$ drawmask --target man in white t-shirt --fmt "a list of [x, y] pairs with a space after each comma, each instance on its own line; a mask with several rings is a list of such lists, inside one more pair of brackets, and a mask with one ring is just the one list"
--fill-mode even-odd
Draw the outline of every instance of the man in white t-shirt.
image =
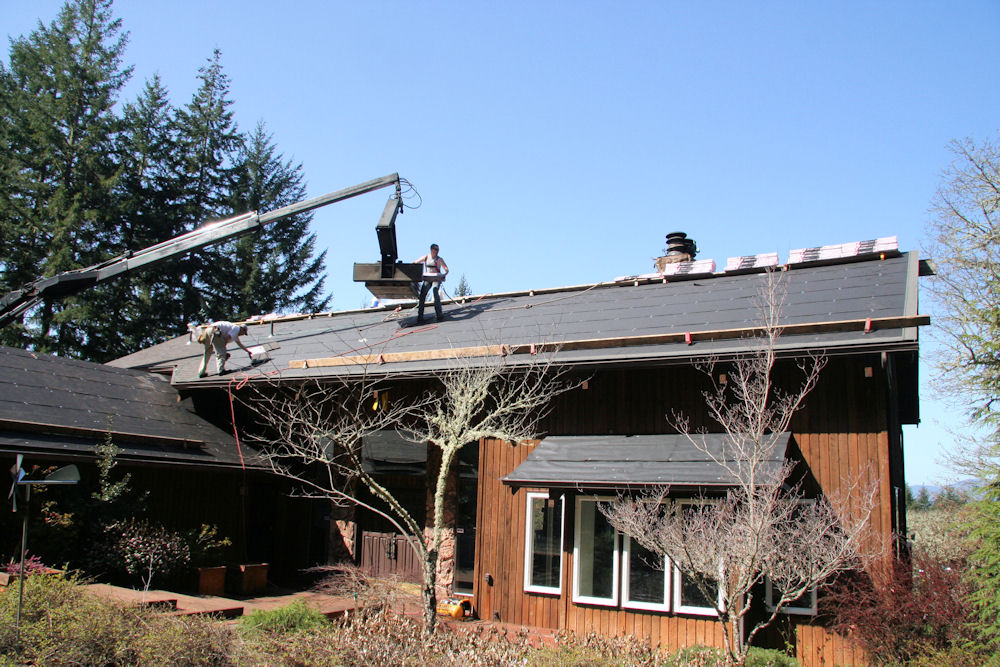
[[433, 289], [434, 304], [436, 321], [444, 320], [439, 293], [440, 284], [444, 281], [449, 270], [447, 265], [438, 252], [440, 247], [436, 244], [431, 244], [429, 253], [419, 258], [415, 262], [423, 265], [422, 282], [419, 297], [417, 324], [422, 323], [426, 298], [429, 291]]
[[205, 377], [208, 361], [214, 351], [218, 375], [225, 373], [225, 362], [230, 356], [225, 349], [229, 342], [234, 342], [247, 353], [252, 362], [252, 352], [240, 341], [240, 335], [245, 335], [247, 331], [247, 325], [239, 325], [226, 321], [218, 321], [211, 324], [202, 326], [196, 329], [197, 334], [196, 338], [204, 347], [204, 352], [198, 373], [198, 378]]

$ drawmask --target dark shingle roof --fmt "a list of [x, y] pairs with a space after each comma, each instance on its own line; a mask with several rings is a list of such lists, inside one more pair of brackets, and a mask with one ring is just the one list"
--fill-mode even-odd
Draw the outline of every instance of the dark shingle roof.
[[233, 437], [187, 409], [179, 400], [177, 390], [162, 378], [152, 374], [0, 346], [0, 451], [46, 454], [53, 456], [92, 456], [93, 446], [102, 441], [110, 428], [116, 445], [122, 449], [121, 460], [220, 466], [240, 466], [239, 456]]
[[[709, 453], [719, 460], [731, 460], [729, 443], [727, 434], [693, 434], [689, 437], [684, 434], [633, 436], [565, 436], [545, 438], [528, 456], [524, 462], [502, 480], [505, 484], [522, 487], [565, 488], [620, 488], [628, 486], [668, 485], [687, 487], [731, 486], [735, 481], [730, 472], [716, 462]], [[778, 473], [784, 463], [791, 435], [784, 433], [771, 438], [771, 448], [762, 465], [761, 472]]]
[[[437, 326], [401, 327], [401, 320], [385, 310], [349, 311], [251, 326], [247, 342], [271, 345], [271, 362], [252, 368], [240, 351], [229, 364], [232, 374], [218, 378], [212, 364], [209, 377], [195, 378], [202, 347], [182, 336], [110, 363], [117, 366], [140, 368], [175, 368], [173, 380], [177, 385], [192, 386], [228, 383], [234, 377], [279, 377], [283, 379], [368, 374], [418, 374], [432, 372], [455, 362], [441, 359], [391, 360], [376, 367], [359, 365], [310, 368], [290, 368], [291, 361], [361, 355], [412, 353], [496, 344], [521, 345], [600, 338], [620, 340], [651, 334], [706, 332], [757, 326], [755, 299], [764, 276], [759, 273], [734, 275], [718, 274], [679, 281], [612, 284], [510, 295], [489, 295], [445, 305], [446, 320]], [[782, 321], [790, 325], [915, 316], [918, 267], [916, 254], [910, 253], [884, 259], [798, 267], [785, 272], [788, 290]], [[562, 348], [553, 358], [559, 364], [655, 363], [745, 351], [747, 339], [698, 340], [693, 346], [674, 341], [640, 345], [611, 343], [589, 349]], [[779, 346], [786, 350], [883, 350], [916, 348], [916, 327], [894, 327], [870, 331], [811, 331], [784, 336]]]

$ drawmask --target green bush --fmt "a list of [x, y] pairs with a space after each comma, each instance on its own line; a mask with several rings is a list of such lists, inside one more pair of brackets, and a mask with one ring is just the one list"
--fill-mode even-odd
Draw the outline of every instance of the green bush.
[[715, 648], [703, 646], [690, 646], [681, 649], [668, 658], [665, 663], [664, 667], [722, 667], [726, 662], [722, 651]]
[[267, 610], [256, 610], [250, 614], [240, 619], [240, 627], [243, 631], [251, 633], [258, 632], [283, 633], [317, 629], [326, 627], [330, 625], [329, 621], [321, 612], [301, 601], [297, 601], [283, 607]]
[[[73, 580], [55, 576], [30, 576], [25, 581], [24, 602], [21, 617], [21, 661], [42, 664], [70, 663], [85, 664], [107, 664], [129, 662], [129, 658], [133, 628], [137, 625], [135, 618], [125, 614], [121, 606], [112, 601], [88, 593]], [[0, 592], [0, 654], [15, 656], [15, 623], [18, 601], [18, 586], [11, 586]]]
[[0, 590], [0, 664], [69, 665], [232, 665], [236, 638], [231, 628], [208, 618], [164, 616], [146, 607], [130, 606], [90, 593], [72, 577], [37, 575], [26, 578], [21, 624], [21, 648], [15, 651], [15, 623], [18, 595], [17, 585]]
[[747, 658], [746, 667], [799, 667], [798, 660], [779, 650], [754, 647], [750, 649]]
[[213, 617], [197, 616], [171, 616], [157, 615], [150, 619], [150, 630], [139, 635], [134, 645], [138, 665], [168, 665], [181, 667], [206, 665], [218, 666], [233, 664], [238, 646], [238, 638], [232, 628]]

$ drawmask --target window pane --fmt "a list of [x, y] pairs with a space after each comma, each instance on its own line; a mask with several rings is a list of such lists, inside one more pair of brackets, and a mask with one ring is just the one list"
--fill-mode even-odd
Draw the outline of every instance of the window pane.
[[661, 604], [665, 603], [665, 578], [666, 574], [663, 567], [663, 557], [657, 555], [645, 548], [633, 539], [629, 546], [629, 562], [628, 601]]
[[614, 594], [614, 587], [616, 544], [616, 533], [599, 510], [596, 501], [582, 501], [580, 504], [579, 571], [578, 591], [580, 596], [599, 598], [612, 598]]
[[[716, 604], [718, 597], [718, 588], [715, 579], [702, 576], [693, 577], [686, 575], [682, 575], [681, 580], [681, 596], [680, 605], [690, 607], [697, 607], [715, 609]], [[698, 584], [699, 579], [712, 594], [711, 598], [704, 594]]]
[[466, 445], [458, 451], [458, 475], [456, 531], [456, 549], [455, 592], [473, 594], [473, 580], [475, 552], [479, 443], [474, 442]]
[[532, 534], [531, 575], [530, 582], [532, 586], [555, 588], [561, 587], [560, 574], [562, 539], [562, 499], [554, 500], [542, 497], [534, 497], [530, 499], [531, 505], [530, 517]]
[[[803, 609], [812, 609], [814, 601], [815, 589], [810, 589], [793, 600], [785, 604], [784, 609], [794, 608]], [[772, 584], [771, 596], [772, 604], [776, 604], [781, 599], [783, 592], [777, 587]]]

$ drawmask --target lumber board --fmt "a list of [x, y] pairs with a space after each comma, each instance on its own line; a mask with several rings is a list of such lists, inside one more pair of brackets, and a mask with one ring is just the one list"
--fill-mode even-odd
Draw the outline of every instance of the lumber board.
[[322, 367], [356, 365], [373, 365], [384, 363], [439, 359], [453, 359], [471, 357], [497, 356], [511, 353], [510, 346], [500, 345], [479, 346], [405, 352], [329, 357], [325, 358], [298, 360], [291, 360], [289, 364], [290, 368], [304, 369]]
[[[685, 343], [690, 339], [691, 343], [731, 339], [750, 338], [763, 332], [763, 327], [749, 327], [715, 330], [651, 334], [623, 337], [587, 339], [530, 344], [492, 345], [399, 352], [291, 360], [288, 367], [295, 369], [356, 365], [374, 365], [385, 363], [446, 359], [470, 358], [511, 354], [532, 354], [561, 351], [599, 349], [675, 343]], [[931, 319], [928, 315], [862, 319], [782, 325], [782, 335], [863, 331], [867, 325], [871, 331], [929, 325]]]

